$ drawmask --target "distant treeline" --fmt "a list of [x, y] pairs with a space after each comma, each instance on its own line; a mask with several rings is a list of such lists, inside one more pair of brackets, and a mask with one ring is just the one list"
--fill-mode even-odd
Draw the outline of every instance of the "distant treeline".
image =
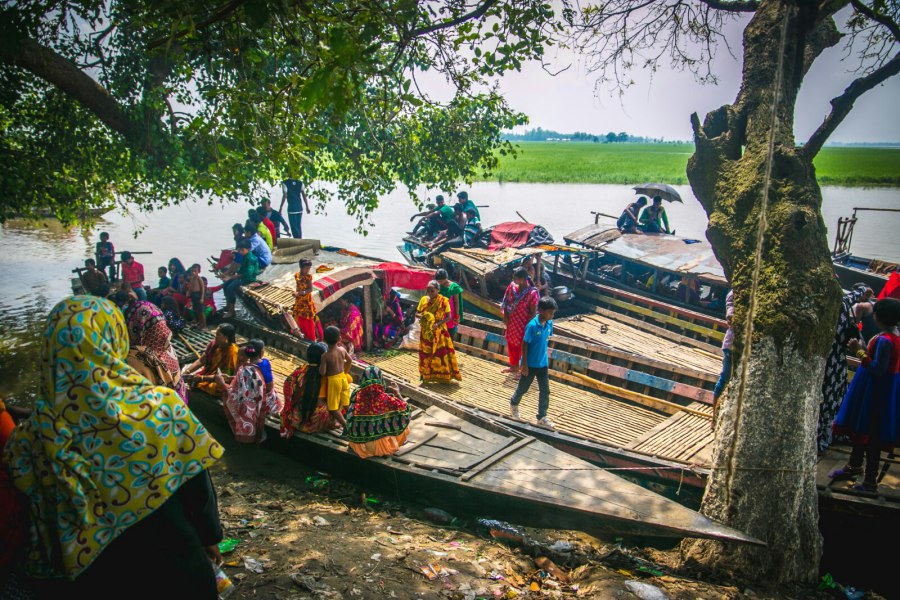
[[563, 133], [538, 127], [521, 134], [505, 133], [502, 138], [511, 141], [563, 141], [605, 143], [664, 143], [665, 139], [637, 136], [633, 136], [625, 132], [609, 132], [605, 134], [594, 134], [585, 132]]

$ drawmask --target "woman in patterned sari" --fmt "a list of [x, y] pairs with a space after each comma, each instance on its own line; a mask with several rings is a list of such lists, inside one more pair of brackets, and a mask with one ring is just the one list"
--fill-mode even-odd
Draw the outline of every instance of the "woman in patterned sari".
[[539, 296], [539, 292], [531, 282], [526, 270], [520, 266], [514, 271], [513, 280], [506, 289], [501, 307], [503, 312], [503, 319], [506, 326], [506, 333], [507, 347], [510, 367], [502, 370], [502, 372], [513, 372], [517, 373], [521, 358], [522, 345], [526, 326], [536, 313]]
[[284, 406], [274, 390], [268, 391], [263, 373], [258, 363], [262, 358], [264, 346], [260, 340], [251, 340], [242, 346], [238, 355], [238, 365], [236, 373], [233, 377], [227, 378], [220, 373], [216, 375], [216, 382], [225, 389], [223, 400], [223, 410], [237, 442], [262, 444], [266, 437], [265, 419], [269, 414], [280, 415]]
[[339, 427], [326, 405], [326, 393], [325, 380], [321, 376], [319, 370], [322, 355], [329, 349], [322, 341], [309, 345], [306, 357], [307, 364], [301, 365], [284, 381], [283, 391], [284, 395], [284, 407], [281, 414], [281, 437], [291, 438], [296, 430], [305, 433], [325, 432]]
[[357, 306], [345, 296], [337, 300], [341, 310], [340, 323], [341, 341], [350, 353], [353, 354], [359, 349], [363, 347], [363, 337], [364, 333], [362, 316]]
[[[176, 589], [179, 596], [214, 600], [217, 596], [214, 572], [208, 555], [218, 555], [215, 545], [222, 539], [215, 494], [207, 470], [224, 452], [172, 389], [152, 384], [125, 363], [129, 350], [128, 332], [121, 312], [106, 299], [76, 295], [57, 304], [48, 317], [41, 355], [41, 392], [31, 416], [12, 431], [4, 456], [16, 486], [29, 501], [31, 550], [24, 567], [35, 577], [36, 597], [101, 598], [120, 593], [112, 590], [139, 590], [143, 597], [167, 597]], [[135, 565], [152, 565], [152, 577], [135, 575]]]
[[293, 317], [304, 339], [312, 341], [321, 341], [323, 337], [322, 326], [316, 313], [316, 309], [312, 295], [314, 291], [312, 276], [310, 272], [312, 260], [305, 258], [299, 261], [300, 272], [295, 274], [296, 289], [293, 310]]
[[388, 347], [394, 343], [404, 331], [404, 317], [399, 294], [396, 290], [391, 289], [383, 311], [380, 323], [376, 324], [374, 330], [374, 336], [376, 345], [383, 347]]
[[184, 368], [182, 372], [185, 379], [193, 386], [207, 394], [220, 397], [224, 394], [225, 388], [218, 385], [215, 380], [216, 372], [221, 371], [227, 375], [233, 375], [237, 366], [238, 347], [235, 342], [235, 327], [229, 323], [222, 323], [217, 329], [215, 338], [211, 341], [200, 358], [196, 361]]
[[398, 387], [394, 384], [395, 396], [385, 392], [382, 372], [378, 367], [370, 366], [364, 370], [357, 389], [353, 393], [347, 413], [345, 430], [350, 443], [349, 447], [362, 458], [377, 456], [386, 456], [396, 453], [405, 442], [409, 434], [410, 408], [402, 398]]
[[147, 301], [141, 301], [131, 292], [118, 292], [114, 297], [117, 304], [121, 307], [126, 320], [131, 346], [143, 346], [157, 358], [172, 377], [172, 386], [184, 402], [188, 402], [189, 388], [181, 376], [181, 370], [175, 351], [171, 344], [172, 333], [168, 326], [163, 312], [153, 304]]
[[446, 325], [451, 316], [448, 300], [440, 294], [438, 281], [431, 280], [426, 289], [426, 295], [422, 297], [417, 308], [417, 317], [420, 323], [419, 360], [419, 370], [423, 383], [447, 383], [454, 379], [462, 381], [453, 344]]

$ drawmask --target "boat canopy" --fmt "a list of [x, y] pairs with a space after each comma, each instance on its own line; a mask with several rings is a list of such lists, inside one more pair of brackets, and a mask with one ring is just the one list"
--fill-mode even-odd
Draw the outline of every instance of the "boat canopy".
[[489, 250], [500, 250], [508, 248], [519, 248], [553, 243], [553, 238], [546, 229], [538, 225], [522, 222], [503, 222], [485, 230], [482, 235], [482, 245], [486, 245]]
[[694, 275], [706, 281], [727, 286], [728, 284], [721, 266], [717, 260], [709, 243], [705, 240], [694, 240], [668, 234], [624, 234], [609, 226], [593, 224], [580, 229], [565, 237], [567, 242], [581, 244], [602, 251], [608, 255], [639, 263], [649, 267], [682, 274]]

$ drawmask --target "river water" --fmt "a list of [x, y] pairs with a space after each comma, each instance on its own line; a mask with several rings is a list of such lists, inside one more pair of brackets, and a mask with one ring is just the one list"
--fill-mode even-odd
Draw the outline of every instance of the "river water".
[[[231, 224], [245, 221], [247, 206], [234, 204], [212, 205], [199, 201], [148, 213], [110, 212], [92, 227], [64, 229], [53, 220], [37, 226], [11, 220], [0, 228], [0, 396], [27, 403], [37, 391], [40, 343], [44, 321], [50, 308], [70, 291], [71, 270], [91, 256], [100, 231], [108, 231], [117, 249], [153, 253], [136, 257], [144, 266], [148, 284], [156, 285], [156, 269], [177, 255], [187, 266], [196, 261], [207, 268], [206, 257], [231, 244]], [[542, 224], [561, 242], [563, 236], [593, 221], [592, 210], [617, 216], [633, 197], [628, 186], [608, 185], [491, 183], [482, 181], [469, 187], [470, 198], [481, 206], [482, 219], [487, 225], [518, 219], [517, 212], [528, 221]], [[354, 231], [356, 223], [338, 203], [320, 207], [311, 215], [304, 215], [304, 233], [329, 245], [346, 247], [362, 253], [392, 260], [402, 260], [395, 247], [410, 227], [409, 216], [417, 211], [406, 193], [398, 191], [383, 198], [364, 234]], [[900, 262], [900, 213], [861, 213], [852, 244], [855, 253]], [[850, 188], [824, 187], [823, 215], [831, 236], [839, 216], [850, 216], [853, 207], [900, 208], [900, 188]], [[670, 223], [680, 236], [703, 237], [707, 222], [705, 214], [687, 186], [677, 187], [685, 203], [666, 205]], [[269, 196], [278, 204], [280, 192]]]

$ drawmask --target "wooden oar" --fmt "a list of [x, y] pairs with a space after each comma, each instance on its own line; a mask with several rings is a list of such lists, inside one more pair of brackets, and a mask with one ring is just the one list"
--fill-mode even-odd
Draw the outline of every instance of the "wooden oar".
[[181, 333], [176, 333], [176, 334], [181, 341], [194, 353], [198, 360], [202, 357], [201, 356], [196, 350], [190, 343], [190, 342], [181, 335]]
[[528, 223], [530, 222], [518, 211], [515, 211], [517, 215], [521, 218], [523, 222]]
[[708, 419], [712, 419], [712, 415], [706, 413], [698, 410], [683, 406], [679, 404], [656, 398], [603, 382], [570, 370], [570, 375], [574, 376], [591, 386], [601, 391], [605, 391], [645, 406], [658, 409], [670, 414], [674, 414], [680, 411]]

